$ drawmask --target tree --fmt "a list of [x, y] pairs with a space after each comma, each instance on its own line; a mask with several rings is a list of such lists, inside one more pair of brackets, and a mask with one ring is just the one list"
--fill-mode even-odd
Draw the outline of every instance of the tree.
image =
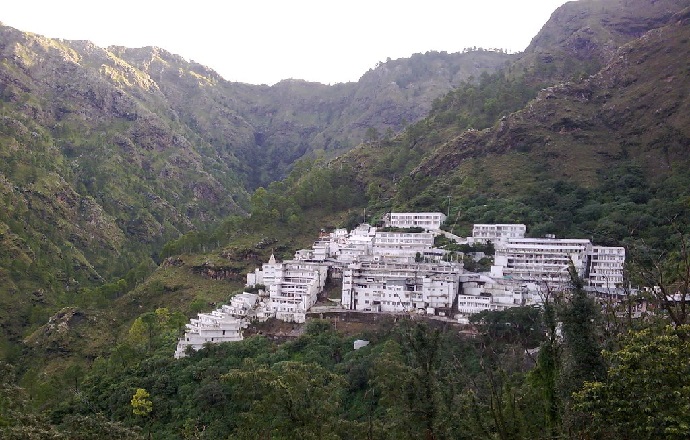
[[28, 396], [25, 390], [15, 384], [14, 370], [10, 365], [0, 362], [0, 438], [7, 440], [59, 439], [63, 437], [43, 414], [33, 412], [30, 405]]
[[[151, 413], [153, 409], [153, 405], [151, 400], [149, 400], [150, 394], [146, 390], [142, 388], [138, 388], [130, 401], [132, 409], [132, 413], [136, 416], [138, 416], [144, 419], [148, 422]], [[148, 429], [148, 438], [151, 438], [151, 428], [149, 424]]]
[[567, 303], [563, 305], [559, 313], [562, 324], [563, 343], [564, 347], [563, 384], [565, 395], [568, 396], [571, 392], [580, 388], [585, 381], [600, 380], [604, 377], [606, 369], [598, 334], [598, 326], [600, 319], [599, 310], [594, 300], [584, 291], [582, 280], [572, 271], [576, 270], [571, 266], [571, 277], [574, 284], [574, 288]]
[[371, 127], [368, 127], [365, 133], [365, 141], [371, 143], [375, 142], [379, 140], [379, 134], [378, 130], [374, 127], [369, 126]]
[[138, 388], [133, 396], [131, 400], [132, 411], [135, 415], [139, 416], [146, 417], [152, 412], [153, 405], [150, 399], [149, 401], [150, 395], [146, 390], [142, 388]]
[[563, 346], [561, 371], [559, 373], [559, 387], [565, 413], [563, 423], [569, 430], [578, 429], [586, 422], [586, 415], [573, 410], [572, 405], [572, 394], [581, 388], [585, 382], [603, 380], [606, 373], [606, 365], [602, 355], [602, 348], [599, 340], [598, 326], [601, 321], [599, 311], [595, 302], [584, 290], [582, 281], [572, 264], [569, 269], [573, 288], [568, 302], [563, 305], [558, 314], [562, 324]]
[[511, 374], [498, 365], [486, 365], [482, 363], [482, 370], [484, 377], [475, 381], [474, 386], [465, 393], [462, 407], [469, 415], [467, 425], [471, 438], [485, 438], [490, 439], [513, 440], [528, 438], [535, 438], [534, 433], [528, 433], [528, 418], [525, 412], [525, 400], [520, 391], [516, 386], [519, 380], [519, 375]]
[[257, 190], [255, 190], [251, 197], [251, 214], [253, 218], [259, 219], [268, 215], [270, 208], [268, 198], [269, 198], [267, 190], [260, 186]]
[[584, 435], [594, 435], [602, 438], [639, 439], [690, 439], [690, 351], [690, 324], [676, 327], [668, 326], [660, 330], [649, 328], [630, 334], [621, 350], [606, 355], [611, 365], [608, 370], [606, 380], [586, 382], [582, 390], [575, 394], [575, 409], [590, 415], [590, 423], [581, 430]]
[[652, 299], [660, 309], [664, 310], [674, 326], [682, 326], [690, 323], [690, 245], [688, 237], [683, 233], [675, 223], [671, 222], [675, 232], [677, 247], [674, 251], [657, 254], [644, 250], [640, 256], [636, 273], [641, 279], [642, 283], [650, 288], [649, 293]]
[[344, 379], [316, 364], [288, 361], [279, 362], [272, 366], [260, 365], [253, 361], [249, 361], [240, 369], [232, 371], [223, 378], [238, 388], [237, 398], [244, 405], [245, 411], [239, 415], [233, 439], [279, 438], [286, 439], [326, 439], [333, 438], [339, 421], [337, 411], [340, 405], [340, 392]]
[[544, 339], [544, 328], [542, 322], [541, 310], [536, 307], [516, 307], [500, 311], [493, 311], [485, 310], [479, 313], [470, 316], [469, 321], [475, 325], [481, 332], [487, 336], [490, 341], [500, 341], [512, 344], [519, 344], [526, 349], [532, 349], [539, 346]]
[[545, 285], [541, 293], [542, 305], [541, 312], [542, 324], [545, 331], [545, 340], [541, 343], [534, 368], [528, 373], [526, 382], [541, 403], [537, 409], [537, 413], [541, 414], [543, 419], [539, 424], [544, 427], [546, 436], [550, 438], [555, 438], [560, 434], [563, 409], [563, 402], [562, 395], [559, 391], [560, 377], [562, 371], [563, 349], [558, 329], [558, 319], [557, 312], [562, 305], [563, 296], [561, 292], [556, 291]]
[[372, 385], [385, 410], [384, 428], [396, 439], [415, 439], [420, 438], [431, 440], [441, 438], [441, 432], [445, 429], [443, 415], [449, 413], [447, 403], [443, 398], [441, 350], [441, 335], [439, 330], [432, 329], [421, 323], [414, 323], [409, 325], [401, 324], [398, 343], [392, 340], [386, 342], [374, 365]]
[[178, 312], [171, 313], [167, 308], [159, 308], [152, 312], [146, 312], [135, 319], [128, 332], [129, 342], [135, 346], [144, 347], [149, 351], [168, 345], [176, 341], [178, 331], [184, 324], [187, 320], [185, 316]]
[[377, 202], [380, 198], [382, 192], [381, 185], [375, 182], [370, 182], [367, 187], [366, 194], [367, 200], [372, 204]]
[[62, 424], [60, 425], [61, 431], [65, 433], [66, 438], [84, 440], [98, 440], [102, 439], [119, 440], [138, 440], [143, 438], [137, 428], [129, 428], [120, 422], [116, 422], [109, 420], [101, 414], [95, 414], [91, 415], [72, 415], [66, 416]]

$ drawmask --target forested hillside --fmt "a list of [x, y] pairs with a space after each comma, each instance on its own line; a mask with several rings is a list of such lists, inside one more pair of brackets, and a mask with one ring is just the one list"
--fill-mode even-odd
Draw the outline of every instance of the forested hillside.
[[[570, 7], [576, 13], [570, 23], [586, 27], [590, 48], [605, 46], [596, 37], [594, 19], [605, 29], [618, 31], [617, 37], [628, 39], [599, 70], [584, 76], [577, 72], [592, 65], [577, 65], [575, 55], [569, 58], [573, 64], [565, 70], [555, 69], [550, 84], [544, 76], [543, 61], [529, 50], [505, 70], [481, 76], [479, 84], [464, 84], [434, 103], [430, 116], [407, 128], [400, 137], [362, 145], [329, 164], [330, 170], [346, 167], [352, 171], [351, 191], [366, 194], [368, 211], [379, 215], [391, 209], [450, 211], [449, 227], [467, 234], [472, 223], [513, 222], [525, 223], [533, 237], [545, 234], [594, 238], [595, 242], [641, 244], [667, 250], [674, 245], [672, 229], [684, 225], [689, 138], [687, 115], [688, 25], [683, 11], [671, 16], [672, 2], [648, 10], [642, 2], [579, 2], [563, 6], [554, 16], [561, 18]], [[531, 46], [540, 53], [568, 53], [572, 39], [559, 39], [555, 47]], [[628, 34], [621, 31], [636, 10], [644, 11], [644, 18]], [[600, 12], [617, 4], [620, 23], [612, 16], [601, 17]], [[307, 174], [291, 192], [297, 199], [303, 185], [316, 178]], [[666, 24], [635, 39], [646, 27]], [[604, 32], [607, 44], [617, 41]], [[660, 13], [655, 19], [648, 18], [652, 10]], [[545, 26], [545, 32], [553, 32], [551, 22]], [[598, 12], [593, 16], [585, 15], [590, 8]], [[540, 33], [534, 42], [547, 39]], [[581, 35], [584, 29], [568, 31]], [[329, 167], [317, 171], [327, 174]]]
[[426, 113], [432, 100], [463, 80], [497, 68], [511, 56], [498, 52], [480, 51], [457, 54], [430, 53], [384, 63], [363, 76], [360, 82], [328, 86], [289, 79], [272, 87], [230, 83], [211, 70], [155, 47], [131, 49], [121, 47], [99, 48], [88, 42], [53, 40], [0, 25], [0, 157], [0, 189], [3, 199], [0, 214], [0, 298], [3, 341], [18, 341], [28, 329], [41, 324], [58, 308], [83, 300], [84, 291], [108, 282], [111, 301], [134, 287], [159, 263], [158, 254], [163, 244], [187, 232], [208, 230], [226, 216], [249, 211], [248, 190], [283, 177], [297, 159], [328, 150], [330, 155], [358, 144], [367, 133], [394, 133]]
[[[286, 79], [270, 87], [226, 82], [212, 71], [199, 65], [190, 65], [180, 58], [155, 48], [130, 49], [124, 48], [109, 48], [112, 52], [151, 77], [161, 89], [169, 104], [186, 124], [217, 148], [231, 151], [240, 159], [248, 187], [253, 189], [284, 177], [296, 160], [318, 153], [332, 157], [357, 145], [365, 139], [390, 137], [427, 114], [434, 100], [462, 82], [496, 70], [513, 57], [501, 52], [482, 49], [453, 54], [434, 52], [414, 55], [409, 59], [387, 60], [365, 73], [358, 82], [327, 85], [295, 79]], [[193, 71], [189, 81], [180, 81], [179, 69]]]

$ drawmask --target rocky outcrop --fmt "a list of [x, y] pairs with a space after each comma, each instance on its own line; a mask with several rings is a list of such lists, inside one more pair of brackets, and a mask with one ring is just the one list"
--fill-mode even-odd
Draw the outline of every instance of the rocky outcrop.
[[240, 269], [228, 266], [220, 266], [206, 261], [205, 263], [191, 267], [192, 271], [195, 273], [213, 280], [226, 280], [235, 281], [244, 279], [245, 275]]
[[78, 337], [78, 328], [88, 320], [87, 315], [79, 309], [73, 307], [69, 307], [60, 310], [49, 318], [48, 322], [32, 333], [24, 342], [30, 345], [38, 348], [50, 355], [66, 355], [74, 349], [74, 339]]

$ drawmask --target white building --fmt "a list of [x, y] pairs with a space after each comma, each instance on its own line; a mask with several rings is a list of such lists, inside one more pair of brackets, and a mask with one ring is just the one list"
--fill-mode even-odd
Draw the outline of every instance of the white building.
[[377, 228], [367, 224], [360, 224], [347, 235], [344, 239], [339, 235], [336, 239], [336, 249], [333, 256], [342, 264], [348, 264], [351, 262], [356, 261], [363, 257], [369, 256], [373, 254], [373, 244]]
[[460, 276], [461, 288], [457, 304], [457, 311], [462, 315], [466, 316], [486, 310], [502, 310], [512, 307], [542, 303], [542, 293], [538, 284], [522, 282], [508, 279], [498, 279], [479, 273], [465, 273]]
[[231, 297], [230, 304], [222, 305], [221, 308], [222, 312], [237, 317], [247, 317], [251, 315], [253, 310], [258, 306], [259, 295], [251, 293], [244, 292]]
[[290, 260], [283, 262], [278, 262], [272, 254], [268, 263], [264, 263], [261, 269], [247, 275], [247, 285], [251, 286], [259, 284], [266, 286], [269, 296], [267, 307], [267, 312], [274, 313], [277, 319], [290, 322], [306, 322], [306, 313], [316, 302], [319, 294], [323, 289], [327, 278], [328, 266], [319, 263], [300, 260]]
[[525, 282], [541, 283], [547, 286], [562, 286], [570, 282], [569, 266], [572, 264], [580, 277], [582, 277], [587, 285], [598, 287], [615, 288], [623, 286], [623, 268], [625, 257], [624, 247], [615, 247], [593, 246], [589, 240], [585, 239], [525, 238], [509, 238], [497, 243], [494, 264], [491, 269], [491, 276], [498, 278], [505, 278]]
[[342, 305], [349, 310], [366, 310], [386, 312], [409, 312], [421, 309], [432, 314], [450, 314], [452, 306], [457, 296], [459, 284], [459, 276], [462, 271], [462, 265], [457, 263], [409, 263], [393, 262], [385, 261], [363, 261], [350, 264], [343, 272]]
[[484, 243], [491, 242], [493, 243], [502, 242], [508, 239], [523, 238], [526, 232], [526, 226], [523, 224], [475, 224], [473, 227], [472, 236], [469, 241], [475, 243], [479, 242]]
[[336, 257], [339, 249], [347, 244], [348, 240], [348, 233], [346, 229], [337, 229], [330, 233], [322, 232], [317, 240], [313, 243], [312, 248], [298, 251], [295, 255], [295, 259], [300, 260], [308, 260], [322, 262], [328, 259]]
[[373, 243], [373, 254], [379, 256], [390, 258], [400, 258], [412, 262], [414, 262], [418, 254], [422, 256], [433, 248], [434, 242], [434, 234], [430, 233], [381, 232], [376, 232]]
[[513, 306], [509, 306], [493, 303], [490, 296], [459, 295], [457, 301], [457, 310], [461, 315], [468, 316], [485, 310], [496, 311], [502, 310]]
[[587, 280], [589, 286], [601, 289], [608, 289], [623, 287], [623, 272], [625, 260], [625, 249], [621, 247], [592, 246], [588, 256]]
[[215, 343], [239, 341], [243, 340], [242, 328], [246, 327], [246, 321], [223, 311], [222, 308], [208, 313], [199, 313], [197, 319], [191, 319], [189, 324], [186, 324], [186, 330], [183, 338], [178, 341], [177, 347], [174, 355], [177, 359], [184, 357], [188, 346], [197, 351], [207, 343]]
[[584, 264], [586, 260], [587, 252], [591, 245], [590, 241], [586, 239], [519, 238], [505, 240], [497, 245], [491, 275], [499, 278], [503, 277], [520, 281], [530, 281], [546, 283], [550, 285], [560, 285], [570, 281], [568, 269], [571, 262], [577, 270], [580, 276], [584, 276]]
[[389, 213], [384, 216], [384, 224], [389, 227], [398, 227], [403, 228], [420, 227], [429, 230], [438, 230], [447, 218], [443, 213], [435, 212], [433, 213], [425, 212], [423, 213]]

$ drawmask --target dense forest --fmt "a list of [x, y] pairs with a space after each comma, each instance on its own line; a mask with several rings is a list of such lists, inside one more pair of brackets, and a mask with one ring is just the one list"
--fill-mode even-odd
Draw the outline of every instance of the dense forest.
[[302, 336], [284, 343], [262, 336], [253, 336], [241, 342], [211, 345], [180, 360], [172, 359], [178, 324], [185, 318], [162, 308], [140, 315], [130, 327], [127, 338], [113, 348], [111, 355], [96, 359], [89, 371], [70, 369], [57, 386], [61, 396], [48, 413], [36, 413], [34, 399], [49, 399], [44, 390], [22, 389], [13, 384], [11, 369], [4, 364], [1, 433], [8, 439], [57, 438], [168, 438], [393, 439], [654, 438], [683, 439], [689, 435], [688, 412], [689, 324], [671, 325], [661, 316], [633, 320], [623, 312], [634, 303], [619, 304], [619, 308], [602, 307], [580, 289], [575, 281], [571, 292], [552, 292], [542, 308], [526, 307], [476, 314], [468, 327], [404, 317], [384, 317], [356, 338], [365, 338], [371, 344], [354, 351], [354, 337], [336, 331], [337, 321], [310, 319]]

